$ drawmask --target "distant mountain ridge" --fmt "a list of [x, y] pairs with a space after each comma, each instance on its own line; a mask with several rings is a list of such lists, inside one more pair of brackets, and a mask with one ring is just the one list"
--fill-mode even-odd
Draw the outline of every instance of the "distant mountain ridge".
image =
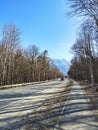
[[64, 59], [53, 59], [53, 63], [58, 67], [58, 69], [66, 75], [68, 71], [70, 66], [69, 62], [68, 62]]

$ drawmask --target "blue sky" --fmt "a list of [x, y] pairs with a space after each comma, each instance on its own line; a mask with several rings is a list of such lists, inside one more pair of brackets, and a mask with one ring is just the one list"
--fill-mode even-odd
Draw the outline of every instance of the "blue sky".
[[72, 56], [71, 51], [70, 53], [70, 48], [74, 42], [76, 37], [75, 35], [78, 22], [75, 18], [71, 18], [65, 15], [65, 13], [67, 10], [68, 6], [66, 0], [0, 0], [0, 31], [4, 24], [11, 23], [15, 23], [18, 28], [19, 28], [21, 32], [21, 36], [22, 46], [25, 47], [26, 47], [31, 44], [34, 44], [39, 47], [42, 51], [44, 50], [48, 50], [50, 58], [57, 58], [61, 59], [64, 58], [69, 61], [71, 60]]

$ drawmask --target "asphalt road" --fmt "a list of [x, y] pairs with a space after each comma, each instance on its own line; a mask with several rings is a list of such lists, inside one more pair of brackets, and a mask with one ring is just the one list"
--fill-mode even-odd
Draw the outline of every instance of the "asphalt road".
[[83, 87], [80, 86], [77, 82], [73, 82], [73, 87], [68, 99], [65, 105], [63, 110], [63, 114], [62, 118], [58, 123], [55, 128], [55, 130], [98, 130], [98, 120], [94, 112], [93, 111], [94, 109], [90, 103], [90, 100], [87, 98], [86, 93], [83, 88]]
[[33, 110], [34, 109], [40, 105], [46, 98], [49, 98], [49, 96], [52, 96], [57, 92], [63, 91], [68, 81], [67, 78], [65, 81], [61, 81], [59, 80], [46, 83], [39, 84], [33, 85], [22, 87], [16, 88], [5, 90], [0, 90], [0, 130], [4, 129], [5, 128], [9, 128], [12, 124], [20, 119], [20, 118], [28, 113], [32, 112]]

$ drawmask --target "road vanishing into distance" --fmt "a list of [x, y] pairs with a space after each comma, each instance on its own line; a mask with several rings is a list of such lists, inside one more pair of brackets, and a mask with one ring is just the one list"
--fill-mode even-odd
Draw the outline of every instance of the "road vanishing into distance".
[[[66, 80], [62, 81], [58, 80], [45, 83], [37, 84], [24, 87], [15, 88], [6, 90], [0, 90], [0, 130], [28, 130], [30, 129], [16, 128], [11, 126], [16, 122], [20, 120], [20, 122], [23, 121], [19, 119], [24, 116], [28, 114], [26, 113], [31, 113], [34, 109], [38, 108], [45, 100], [45, 99], [49, 98], [59, 92], [62, 94], [62, 93], [65, 89], [69, 81], [67, 78]], [[55, 114], [56, 114], [56, 117], [54, 118], [57, 118], [57, 116], [60, 116], [59, 120], [56, 122], [54, 127], [48, 130], [98, 130], [98, 120], [96, 116], [93, 111], [93, 109], [88, 99], [84, 90], [77, 82], [73, 81], [73, 84], [72, 89], [69, 95], [65, 101], [64, 105], [61, 105], [61, 109], [58, 110], [62, 113], [57, 115], [57, 110]], [[53, 119], [53, 114], [52, 116]], [[35, 129], [38, 130], [40, 129]]]
[[9, 126], [21, 118], [22, 116], [27, 114], [28, 113], [32, 112], [32, 110], [38, 107], [42, 102], [42, 101], [51, 96], [53, 96], [54, 93], [59, 92], [64, 90], [66, 85], [68, 81], [67, 79], [63, 81], [58, 80], [45, 83], [37, 84], [23, 87], [19, 87], [5, 90], [0, 90], [0, 130], [1, 130], [8, 127], [9, 129]]

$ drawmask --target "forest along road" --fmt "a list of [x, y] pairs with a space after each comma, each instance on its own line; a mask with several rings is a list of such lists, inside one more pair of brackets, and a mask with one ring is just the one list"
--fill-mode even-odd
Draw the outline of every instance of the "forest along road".
[[63, 81], [58, 80], [45, 83], [33, 85], [28, 86], [24, 87], [15, 88], [6, 90], [0, 90], [0, 130], [5, 127], [6, 128], [18, 120], [24, 115], [25, 115], [30, 112], [32, 112], [32, 110], [40, 105], [45, 98], [49, 97], [54, 95], [54, 93], [59, 92], [64, 90], [66, 85], [68, 81], [68, 79], [67, 79]]
[[66, 103], [65, 108], [62, 115], [63, 115], [61, 120], [59, 121], [55, 127], [55, 130], [98, 130], [98, 120], [92, 110], [93, 110], [93, 108], [90, 103], [83, 88], [76, 82], [73, 82], [73, 87], [71, 91], [70, 95]]

